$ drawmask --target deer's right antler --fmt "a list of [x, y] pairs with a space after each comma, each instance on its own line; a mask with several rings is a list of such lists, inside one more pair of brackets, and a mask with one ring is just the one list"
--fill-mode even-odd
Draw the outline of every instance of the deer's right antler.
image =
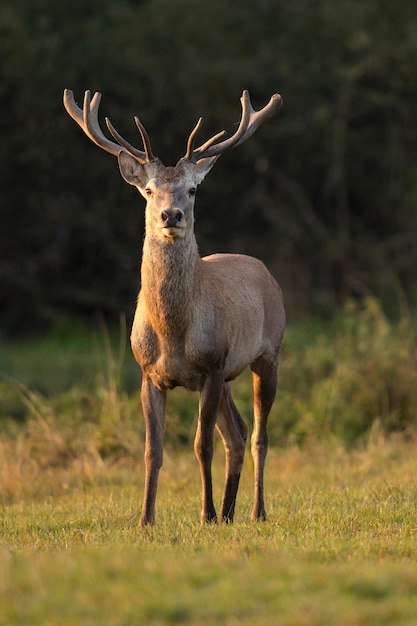
[[196, 126], [193, 130], [188, 140], [186, 154], [184, 158], [195, 162], [201, 158], [206, 158], [220, 155], [225, 151], [240, 144], [252, 135], [263, 121], [277, 113], [283, 104], [283, 100], [279, 94], [274, 94], [267, 105], [259, 111], [255, 111], [252, 107], [248, 90], [244, 90], [241, 98], [242, 112], [241, 120], [238, 128], [233, 136], [216, 144], [215, 142], [225, 135], [225, 131], [220, 132], [211, 138], [198, 148], [194, 148], [195, 137], [202, 124], [202, 118], [200, 118]]
[[111, 154], [118, 156], [122, 149], [126, 150], [140, 162], [145, 163], [156, 160], [152, 152], [149, 138], [144, 128], [136, 116], [134, 119], [141, 135], [145, 151], [138, 150], [123, 138], [114, 128], [107, 117], [105, 120], [108, 128], [113, 137], [118, 143], [113, 142], [104, 135], [100, 127], [98, 119], [98, 110], [102, 95], [97, 91], [91, 100], [91, 94], [89, 90], [85, 91], [83, 109], [76, 104], [72, 90], [65, 89], [63, 100], [65, 108], [69, 114], [78, 124], [89, 138], [98, 146]]

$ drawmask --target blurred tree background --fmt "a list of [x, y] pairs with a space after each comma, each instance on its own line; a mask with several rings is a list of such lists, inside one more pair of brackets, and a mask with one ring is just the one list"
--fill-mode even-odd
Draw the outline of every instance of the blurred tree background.
[[311, 315], [331, 315], [348, 296], [376, 295], [393, 315], [417, 302], [417, 10], [414, 0], [396, 3], [385, 0], [257, 0], [222, 1], [180, 0], [3, 0], [0, 9], [1, 182], [0, 187], [0, 323], [5, 332], [29, 332], [67, 316], [90, 316], [99, 311], [111, 318], [126, 310], [131, 316], [139, 283], [139, 266], [144, 224], [142, 198], [120, 178], [116, 160], [94, 147], [69, 117], [62, 106], [63, 88], [73, 89], [80, 104], [85, 89], [102, 92], [101, 116], [108, 115], [119, 131], [138, 146], [140, 141], [132, 119], [136, 113], [148, 130], [154, 151], [167, 164], [173, 164], [184, 154], [186, 138], [200, 115], [205, 119], [201, 140], [224, 128], [232, 132], [240, 118], [239, 98], [244, 87], [249, 89], [255, 109], [262, 107], [277, 90], [285, 102], [281, 114], [264, 124], [247, 144], [223, 156], [200, 190], [196, 208], [197, 237], [202, 255], [218, 251], [242, 252], [262, 258], [281, 283], [291, 320]]

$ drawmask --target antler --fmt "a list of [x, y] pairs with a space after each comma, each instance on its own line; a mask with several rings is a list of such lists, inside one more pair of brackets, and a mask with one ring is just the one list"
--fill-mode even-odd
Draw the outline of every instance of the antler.
[[225, 135], [225, 130], [215, 135], [198, 148], [194, 149], [194, 144], [196, 135], [202, 124], [202, 119], [201, 117], [190, 135], [187, 144], [187, 150], [184, 158], [195, 162], [201, 158], [206, 158], [220, 155], [225, 151], [243, 142], [252, 135], [263, 121], [278, 112], [282, 105], [283, 101], [279, 94], [274, 94], [267, 105], [259, 111], [255, 111], [252, 107], [248, 91], [244, 90], [241, 98], [242, 112], [241, 120], [238, 128], [234, 135], [217, 144], [215, 142]]
[[106, 124], [113, 137], [118, 143], [112, 141], [105, 137], [100, 127], [98, 119], [98, 111], [102, 93], [96, 92], [92, 98], [89, 90], [85, 91], [83, 109], [79, 108], [75, 101], [73, 93], [70, 89], [65, 89], [63, 99], [65, 108], [69, 114], [78, 124], [89, 138], [98, 146], [111, 154], [118, 156], [121, 150], [124, 149], [137, 159], [141, 163], [149, 162], [155, 159], [152, 152], [149, 138], [144, 128], [136, 116], [134, 119], [141, 135], [145, 151], [138, 150], [117, 133], [107, 117], [105, 118]]

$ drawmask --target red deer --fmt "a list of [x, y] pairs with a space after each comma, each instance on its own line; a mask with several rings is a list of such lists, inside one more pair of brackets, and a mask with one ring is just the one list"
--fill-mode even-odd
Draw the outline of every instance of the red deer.
[[97, 92], [91, 100], [90, 91], [85, 92], [83, 110], [77, 106], [72, 91], [64, 90], [64, 105], [69, 114], [96, 145], [117, 157], [121, 174], [126, 182], [136, 187], [146, 200], [145, 233], [141, 270], [141, 285], [131, 336], [132, 351], [142, 370], [141, 400], [146, 427], [145, 460], [146, 473], [141, 525], [153, 524], [155, 520], [155, 504], [159, 471], [162, 465], [166, 391], [178, 386], [199, 392], [199, 413], [194, 448], [200, 466], [202, 485], [202, 521], [217, 521], [212, 492], [212, 464], [214, 427], [219, 431], [225, 448], [226, 472], [221, 518], [226, 522], [233, 521], [237, 491], [244, 458], [247, 428], [232, 399], [231, 383], [248, 365], [253, 373], [254, 417], [251, 447], [254, 465], [254, 502], [251, 519], [266, 519], [264, 500], [264, 468], [268, 445], [267, 420], [276, 393], [279, 357], [285, 326], [285, 314], [280, 287], [263, 264], [257, 259], [242, 254], [216, 254], [200, 258], [194, 233], [194, 201], [197, 187], [223, 152], [245, 141], [263, 121], [276, 113], [282, 105], [282, 98], [276, 93], [262, 110], [256, 111], [252, 108], [248, 92], [243, 91], [241, 123], [233, 136], [223, 139], [223, 130], [196, 149], [195, 139], [202, 122], [201, 117], [189, 137], [185, 154], [174, 167], [166, 167], [154, 156], [147, 133], [136, 116], [135, 121], [141, 136], [144, 150], [137, 149], [120, 136], [106, 117], [106, 123], [113, 140], [106, 137], [99, 126], [98, 113], [101, 94]]

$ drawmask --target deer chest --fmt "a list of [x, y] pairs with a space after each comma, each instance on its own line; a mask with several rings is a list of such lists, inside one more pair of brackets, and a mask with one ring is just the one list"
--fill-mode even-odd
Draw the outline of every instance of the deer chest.
[[190, 390], [196, 391], [201, 389], [207, 374], [222, 361], [222, 357], [213, 347], [213, 343], [208, 336], [201, 336], [190, 329], [184, 334], [158, 335], [149, 323], [139, 323], [135, 320], [131, 338], [132, 351], [144, 374], [149, 377], [158, 389], [169, 389], [178, 386], [182, 386]]

